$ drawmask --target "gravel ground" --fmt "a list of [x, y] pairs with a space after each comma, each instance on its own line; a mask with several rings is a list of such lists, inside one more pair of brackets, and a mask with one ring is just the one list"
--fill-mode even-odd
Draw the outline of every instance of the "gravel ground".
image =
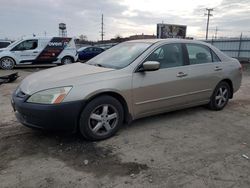
[[[245, 66], [243, 81], [240, 91], [235, 94], [234, 98], [223, 111], [215, 112], [202, 107], [198, 107], [164, 114], [138, 120], [120, 130], [117, 135], [107, 140], [99, 142], [88, 142], [78, 135], [35, 131], [25, 127], [16, 121], [10, 103], [10, 97], [13, 90], [24, 77], [41, 69], [29, 68], [16, 69], [21, 76], [15, 83], [0, 85], [0, 187], [121, 187], [195, 187], [199, 188], [206, 187], [243, 187], [250, 188], [250, 159], [244, 158], [250, 155], [250, 73], [250, 67]], [[0, 70], [0, 76], [13, 71], [6, 71]]]

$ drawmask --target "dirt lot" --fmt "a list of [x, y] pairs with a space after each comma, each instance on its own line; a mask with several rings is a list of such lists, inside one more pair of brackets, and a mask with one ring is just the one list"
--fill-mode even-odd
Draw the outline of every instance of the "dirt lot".
[[[240, 91], [236, 93], [235, 97], [223, 111], [215, 112], [202, 107], [198, 107], [138, 120], [120, 130], [117, 135], [110, 139], [99, 142], [87, 142], [78, 135], [73, 135], [35, 131], [25, 127], [16, 121], [10, 103], [10, 96], [13, 90], [25, 76], [40, 69], [16, 69], [21, 76], [15, 83], [0, 85], [0, 187], [172, 187], [195, 187], [199, 188], [206, 187], [250, 187], [250, 160], [241, 156], [244, 154], [250, 157], [250, 71], [250, 67], [245, 67], [243, 82]], [[8, 72], [0, 70], [0, 76]]]

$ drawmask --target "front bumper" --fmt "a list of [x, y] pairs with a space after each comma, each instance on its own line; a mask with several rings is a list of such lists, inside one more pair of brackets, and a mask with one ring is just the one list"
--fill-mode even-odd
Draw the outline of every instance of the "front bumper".
[[80, 115], [82, 109], [83, 109], [85, 102], [83, 101], [65, 102], [65, 103], [49, 105], [45, 104], [41, 104], [27, 103], [26, 101], [29, 96], [25, 95], [19, 95], [14, 92], [12, 96], [11, 102], [17, 119], [24, 125], [28, 127], [37, 128], [47, 130], [54, 130], [69, 131], [73, 132], [77, 130], [78, 122]]

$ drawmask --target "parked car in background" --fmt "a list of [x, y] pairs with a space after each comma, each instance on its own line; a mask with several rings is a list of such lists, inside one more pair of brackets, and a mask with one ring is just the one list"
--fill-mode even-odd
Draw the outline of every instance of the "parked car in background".
[[77, 50], [78, 54], [78, 59], [81, 60], [88, 60], [103, 52], [104, 50], [104, 49], [97, 47], [91, 46], [89, 47], [83, 47]]
[[164, 40], [158, 39], [152, 40], [140, 40], [130, 41], [119, 44], [88, 61], [87, 63], [77, 63], [70, 65], [53, 68], [35, 73], [25, 78], [13, 94], [12, 99], [12, 103], [16, 116], [21, 123], [29, 127], [54, 130], [57, 129], [69, 131], [80, 131], [85, 138], [92, 140], [98, 140], [105, 139], [114, 135], [125, 122], [152, 115], [184, 108], [201, 105], [206, 105], [213, 110], [222, 110], [240, 87], [242, 76], [242, 71], [241, 64], [235, 59], [229, 57], [214, 47], [206, 43], [188, 40], [168, 39]]
[[12, 69], [16, 66], [20, 65], [41, 64], [51, 64], [49, 63], [58, 64], [67, 64], [75, 62], [77, 59], [77, 53], [74, 40], [72, 38], [58, 37], [33, 37], [29, 38], [26, 38], [19, 40], [0, 50], [0, 67], [3, 69]]
[[5, 48], [11, 44], [11, 41], [4, 41], [0, 40], [0, 49]]

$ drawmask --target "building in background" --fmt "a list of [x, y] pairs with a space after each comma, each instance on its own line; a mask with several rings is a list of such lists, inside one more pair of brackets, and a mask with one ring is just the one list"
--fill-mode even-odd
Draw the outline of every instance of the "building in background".
[[154, 39], [157, 37], [154, 35], [146, 35], [142, 33], [141, 35], [132, 35], [128, 37], [128, 40], [132, 40], [147, 39]]

